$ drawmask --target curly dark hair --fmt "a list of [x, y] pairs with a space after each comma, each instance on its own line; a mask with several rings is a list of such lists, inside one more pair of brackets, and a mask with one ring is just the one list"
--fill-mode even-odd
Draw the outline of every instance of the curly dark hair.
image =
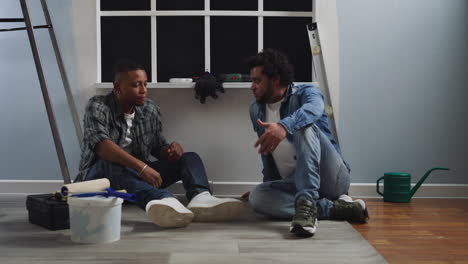
[[265, 49], [259, 53], [247, 59], [247, 64], [250, 70], [255, 67], [259, 66], [263, 66], [263, 73], [270, 79], [274, 77], [278, 76], [280, 80], [280, 84], [285, 85], [289, 85], [293, 82], [294, 78], [294, 70], [293, 66], [289, 62], [287, 56], [279, 51], [272, 49]]
[[121, 58], [114, 64], [113, 69], [113, 81], [117, 81], [121, 76], [122, 74], [126, 74], [127, 72], [132, 71], [141, 70], [146, 71], [145, 67], [130, 59], [126, 58]]

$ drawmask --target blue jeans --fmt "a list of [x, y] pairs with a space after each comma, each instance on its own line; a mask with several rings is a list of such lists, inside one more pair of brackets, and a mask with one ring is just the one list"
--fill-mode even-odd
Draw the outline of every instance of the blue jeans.
[[147, 203], [152, 200], [161, 199], [174, 196], [170, 192], [165, 189], [177, 181], [182, 180], [186, 192], [186, 196], [189, 201], [197, 194], [206, 191], [210, 191], [205, 169], [203, 163], [198, 154], [191, 152], [185, 152], [177, 162], [173, 163], [165, 161], [156, 161], [148, 163], [149, 166], [161, 174], [162, 181], [162, 185], [158, 188], [153, 187], [138, 177], [138, 172], [134, 170], [106, 160], [98, 160], [90, 169], [84, 180], [90, 180], [102, 178], [108, 178], [111, 183], [111, 188], [115, 190], [124, 189], [129, 193], [134, 193], [136, 196], [136, 204], [140, 207], [144, 209]]
[[249, 199], [250, 203], [256, 212], [270, 216], [274, 218], [286, 219], [290, 219], [294, 216], [295, 210], [295, 201], [300, 197], [315, 201], [317, 206], [319, 219], [330, 219], [330, 211], [333, 206], [332, 201], [337, 199], [339, 196], [348, 192], [350, 184], [350, 178], [349, 171], [340, 155], [330, 141], [320, 129], [315, 125], [311, 125], [298, 131], [293, 135], [293, 142], [296, 152], [296, 169], [287, 177], [280, 180], [267, 181], [257, 186], [250, 194]]

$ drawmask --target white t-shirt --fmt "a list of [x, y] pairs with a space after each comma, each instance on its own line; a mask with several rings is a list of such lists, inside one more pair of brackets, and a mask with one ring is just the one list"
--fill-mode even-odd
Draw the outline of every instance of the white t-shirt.
[[[272, 154], [279, 172], [282, 178], [288, 177], [294, 170], [296, 166], [296, 161], [294, 158], [296, 154], [295, 147], [285, 137], [279, 144], [275, 150]], [[271, 104], [266, 104], [266, 122], [277, 123], [280, 119], [280, 108], [284, 98], [278, 102]]]
[[127, 128], [125, 140], [122, 146], [122, 147], [126, 152], [131, 153], [131, 145], [132, 141], [131, 134], [131, 129], [133, 125], [134, 115], [135, 117], [135, 112], [134, 112], [131, 114], [124, 113], [124, 117], [126, 121], [127, 125]]

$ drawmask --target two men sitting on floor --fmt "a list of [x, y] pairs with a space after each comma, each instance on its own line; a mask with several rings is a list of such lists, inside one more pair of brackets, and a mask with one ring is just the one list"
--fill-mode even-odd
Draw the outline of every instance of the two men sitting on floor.
[[[329, 219], [365, 222], [368, 217], [365, 203], [361, 200], [352, 200], [347, 194], [350, 184], [349, 167], [342, 157], [339, 147], [331, 135], [325, 110], [323, 96], [319, 89], [312, 85], [293, 85], [293, 69], [284, 55], [273, 50], [266, 50], [249, 59], [249, 66], [252, 82], [251, 89], [255, 98], [250, 108], [250, 114], [254, 129], [260, 137], [255, 144], [262, 156], [263, 168], [263, 183], [259, 185], [247, 196], [251, 205], [256, 212], [280, 219], [292, 219], [290, 231], [299, 236], [312, 236], [315, 232], [318, 219]], [[159, 107], [147, 97], [147, 74], [142, 66], [130, 61], [121, 61], [114, 68], [114, 90], [105, 96], [93, 96], [87, 103], [84, 120], [84, 138], [79, 173], [76, 182], [107, 177], [113, 189], [124, 189], [135, 194], [137, 205], [146, 210], [148, 217], [156, 224], [163, 227], [184, 227], [192, 221], [228, 221], [236, 219], [243, 211], [244, 205], [240, 200], [229, 198], [217, 198], [212, 195], [202, 160], [195, 152], [184, 152], [180, 144], [173, 142], [169, 144], [163, 136]], [[180, 179], [183, 183], [189, 203], [186, 207], [165, 189]], [[157, 161], [148, 161], [151, 154]]]

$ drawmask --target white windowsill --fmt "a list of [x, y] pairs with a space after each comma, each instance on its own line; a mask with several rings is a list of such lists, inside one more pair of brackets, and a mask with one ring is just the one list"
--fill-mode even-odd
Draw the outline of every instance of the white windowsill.
[[[184, 89], [189, 88], [194, 88], [195, 84], [195, 82], [189, 83], [177, 83], [162, 82], [158, 83], [149, 83], [147, 84], [147, 88], [151, 89], [166, 88], [180, 88]], [[223, 87], [226, 88], [250, 88], [250, 83], [246, 82], [233, 82], [231, 83], [223, 83]], [[95, 84], [95, 88], [100, 89], [113, 88], [113, 84], [109, 82], [105, 82], [107, 83], [97, 83]]]
[[[169, 88], [174, 89], [172, 88], [179, 89], [189, 89], [194, 88], [195, 83], [194, 82], [190, 83], [177, 83], [161, 82], [159, 83], [148, 83], [147, 88], [150, 89], [162, 89]], [[223, 88], [230, 89], [247, 89], [251, 87], [251, 83], [249, 82], [227, 82], [223, 83]], [[97, 89], [109, 89], [113, 88], [113, 84], [109, 82], [104, 82], [106, 83], [95, 83], [94, 87]], [[295, 84], [313, 84], [317, 86], [319, 85], [315, 82], [295, 82]]]

